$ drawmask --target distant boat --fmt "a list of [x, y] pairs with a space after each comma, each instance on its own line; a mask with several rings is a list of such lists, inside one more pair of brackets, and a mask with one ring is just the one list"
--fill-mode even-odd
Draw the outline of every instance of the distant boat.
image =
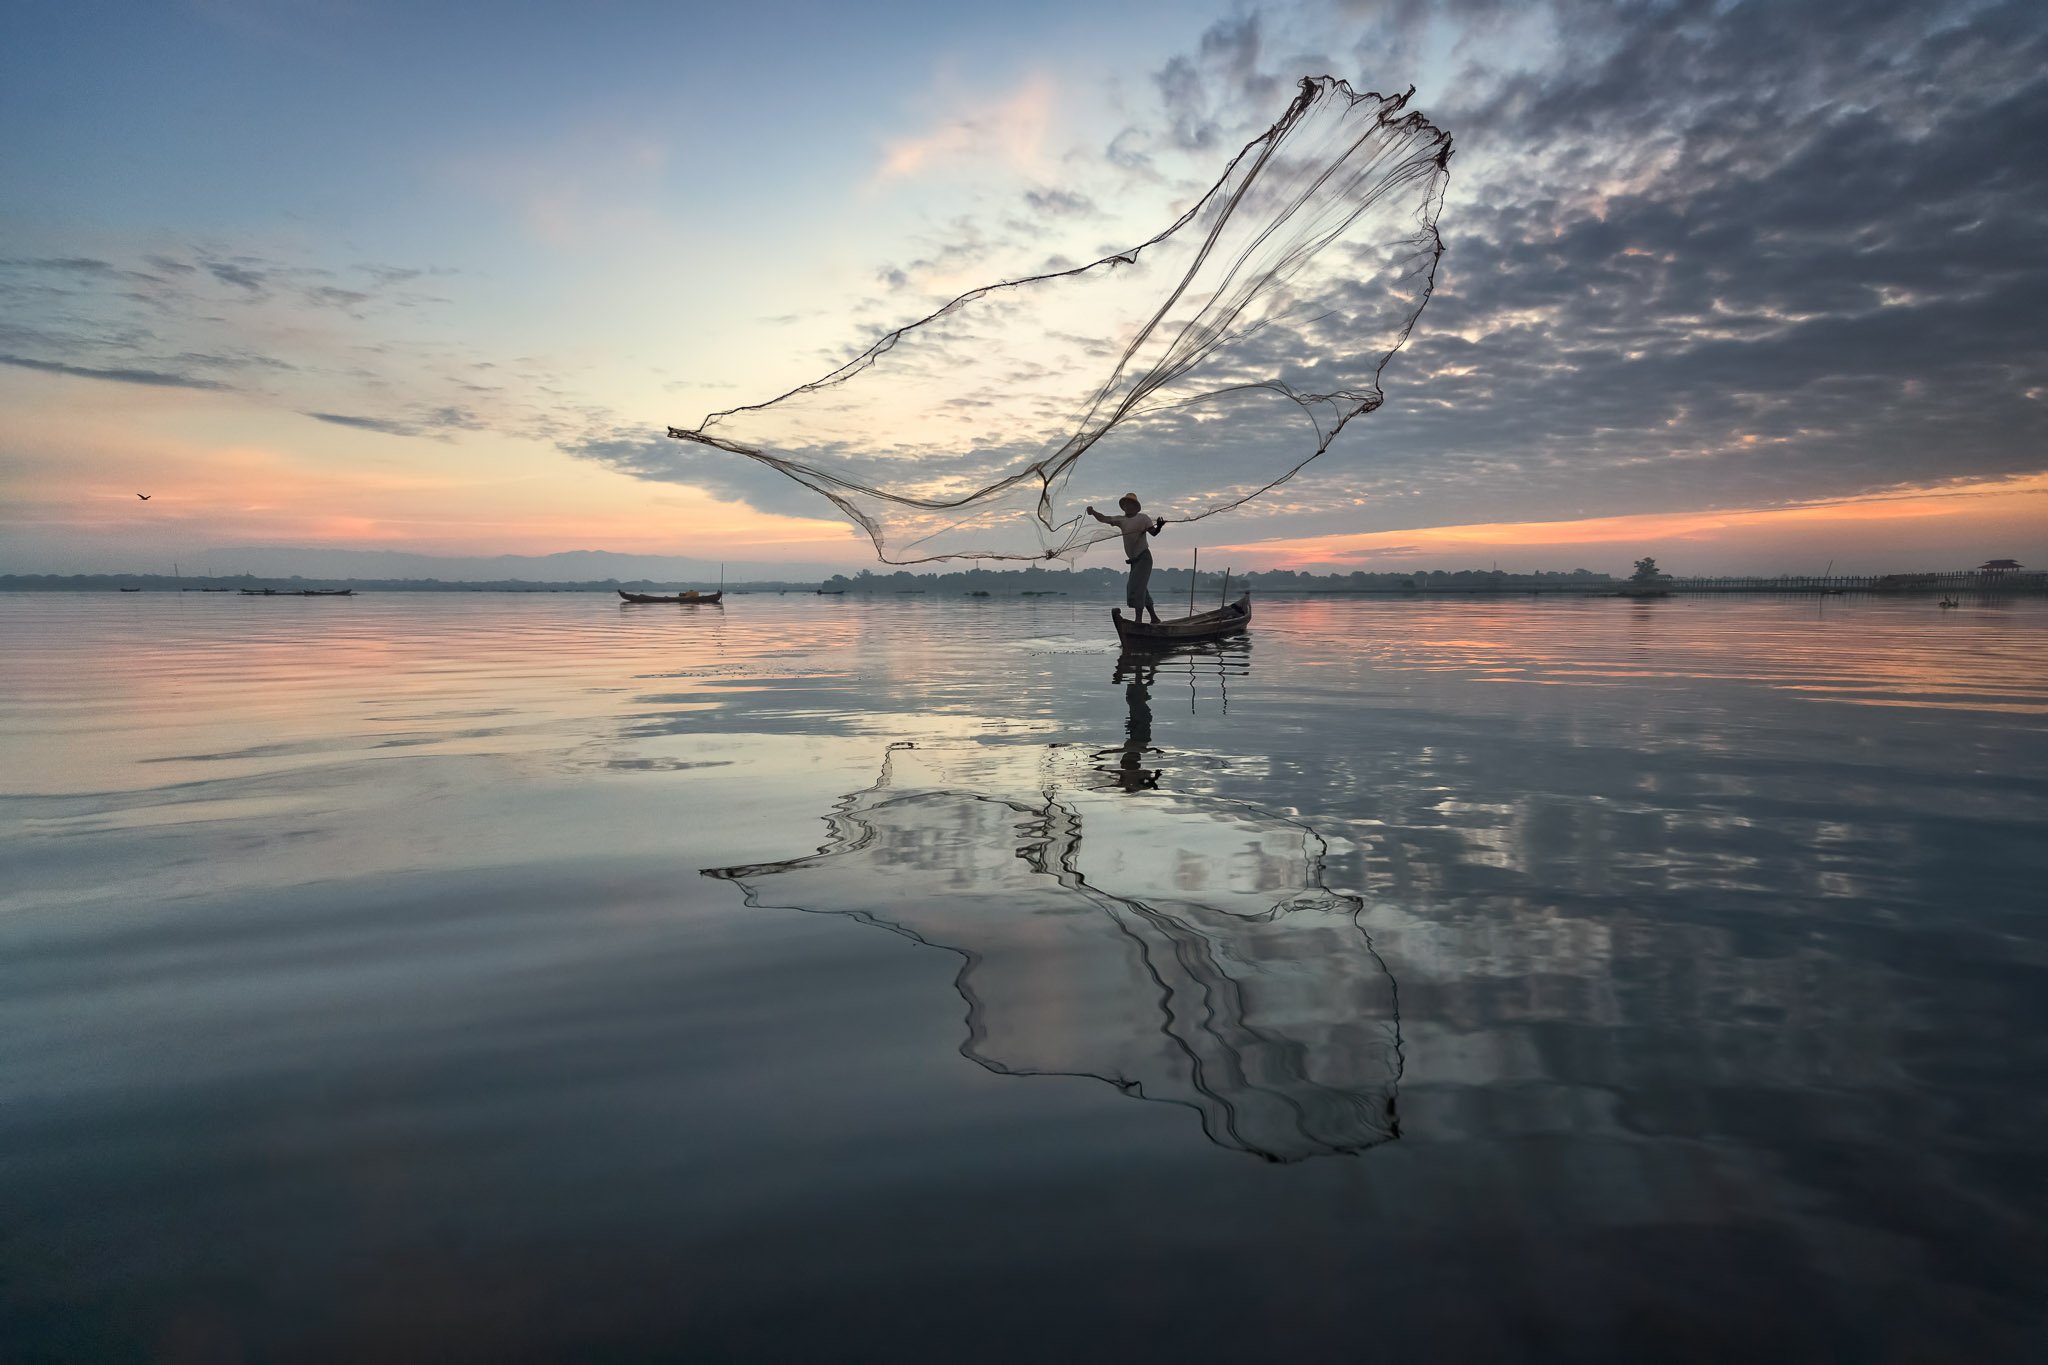
[[[318, 590], [313, 589], [293, 590], [243, 588], [239, 590], [242, 595], [259, 596], [344, 597], [353, 595], [353, 589]], [[206, 591], [219, 591], [211, 589]]]
[[353, 589], [322, 590], [301, 590], [300, 595], [310, 597], [330, 597], [353, 596]]
[[617, 594], [627, 603], [642, 604], [675, 604], [696, 605], [719, 604], [724, 594], [722, 590], [706, 594], [690, 591], [669, 595], [633, 593], [620, 589]]
[[127, 592], [129, 593], [142, 591], [140, 587], [119, 587], [117, 590], [121, 592]]
[[1250, 598], [1248, 593], [1228, 605], [1206, 612], [1164, 621], [1154, 625], [1126, 620], [1121, 609], [1112, 609], [1112, 619], [1121, 642], [1128, 647], [1161, 646], [1190, 641], [1213, 639], [1244, 632], [1248, 627], [1251, 616]]

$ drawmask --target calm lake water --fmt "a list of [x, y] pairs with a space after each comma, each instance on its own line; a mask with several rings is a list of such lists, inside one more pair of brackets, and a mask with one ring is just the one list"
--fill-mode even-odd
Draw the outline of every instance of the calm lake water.
[[2048, 603], [1761, 599], [1263, 600], [1248, 642], [1142, 665], [1119, 662], [1102, 604], [1053, 599], [731, 597], [723, 608], [623, 607], [594, 596], [390, 595], [324, 600], [152, 594], [0, 596], [0, 1356], [39, 1360], [1174, 1359], [2022, 1359], [2048, 1348]]

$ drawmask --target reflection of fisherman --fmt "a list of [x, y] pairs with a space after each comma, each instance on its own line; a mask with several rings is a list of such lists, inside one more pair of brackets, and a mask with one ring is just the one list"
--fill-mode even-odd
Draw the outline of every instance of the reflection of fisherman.
[[1092, 505], [1086, 508], [1087, 513], [1098, 521], [1118, 527], [1122, 534], [1126, 559], [1130, 569], [1126, 600], [1136, 620], [1142, 623], [1145, 611], [1150, 611], [1153, 623], [1158, 625], [1160, 618], [1149, 592], [1149, 583], [1153, 562], [1146, 536], [1157, 536], [1166, 523], [1164, 518], [1156, 519], [1142, 512], [1140, 502], [1134, 494], [1126, 494], [1119, 502], [1123, 516], [1101, 515]]
[[[1117, 767], [1097, 769], [1113, 776], [1116, 785], [1128, 794], [1157, 789], [1163, 770], [1145, 767], [1146, 755], [1158, 752], [1151, 745], [1152, 717], [1150, 702], [1150, 688], [1155, 670], [1146, 666], [1133, 666], [1126, 684], [1126, 699], [1128, 711], [1126, 741], [1120, 748], [1097, 751], [1096, 758], [1118, 757]], [[1121, 659], [1116, 676], [1121, 679], [1125, 673]]]

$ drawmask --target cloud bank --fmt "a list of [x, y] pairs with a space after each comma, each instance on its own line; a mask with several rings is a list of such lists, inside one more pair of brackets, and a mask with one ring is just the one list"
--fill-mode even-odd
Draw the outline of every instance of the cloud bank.
[[[868, 194], [912, 194], [974, 176], [1001, 191], [940, 202], [922, 230], [841, 268], [859, 297], [840, 315], [801, 314], [772, 344], [836, 364], [973, 285], [1070, 268], [1141, 240], [1187, 207], [1304, 75], [1335, 74], [1360, 89], [1418, 89], [1412, 105], [1456, 137], [1460, 151], [1440, 221], [1447, 249], [1428, 313], [1385, 377], [1386, 403], [1291, 484], [1231, 514], [1231, 534], [1247, 540], [1687, 510], [1761, 509], [1910, 488], [2031, 478], [2048, 470], [2048, 220], [2048, 10], [2033, 0], [1539, 0], [1316, 0], [1245, 8], [1190, 28], [1184, 43], [1135, 78], [1074, 63], [993, 87], [985, 103], [926, 120], [846, 174], [857, 201], [820, 211], [821, 240]], [[656, 483], [687, 484], [775, 513], [816, 514], [816, 496], [738, 456], [662, 443], [661, 425], [698, 412], [618, 410], [562, 363], [501, 350], [447, 301], [444, 267], [186, 238], [166, 229], [119, 252], [102, 233], [50, 251], [0, 256], [0, 365], [17, 383], [98, 384], [265, 407], [294, 421], [390, 441], [460, 441], [487, 433], [550, 443], [575, 460]], [[1250, 456], [1214, 425], [1165, 422], [1119, 451], [1123, 472], [1166, 511]], [[1110, 119], [1077, 138], [1061, 115], [1092, 87], [1115, 87]], [[1311, 370], [1331, 340], [1274, 331], [1265, 359]], [[698, 390], [751, 381], [763, 362], [736, 351], [731, 368], [690, 377]], [[761, 307], [729, 320], [707, 310], [691, 326], [744, 333]], [[648, 373], [668, 371], [668, 355], [634, 355]]]

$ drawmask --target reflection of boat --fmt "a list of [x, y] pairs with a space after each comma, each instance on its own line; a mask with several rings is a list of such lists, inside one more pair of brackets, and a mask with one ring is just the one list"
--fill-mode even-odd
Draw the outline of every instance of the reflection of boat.
[[1145, 674], [1126, 685], [1131, 712], [1124, 746], [1092, 754], [1076, 745], [891, 746], [876, 784], [843, 797], [825, 817], [830, 838], [810, 857], [705, 871], [740, 886], [749, 905], [845, 916], [963, 956], [955, 984], [967, 1010], [963, 1055], [1002, 1075], [1062, 1075], [1098, 1079], [1133, 1097], [1190, 1108], [1214, 1144], [1277, 1161], [1361, 1151], [1399, 1136], [1396, 1096], [1402, 1060], [1396, 983], [1358, 922], [1362, 901], [1324, 886], [1325, 839], [1298, 818], [1242, 803], [1160, 789]]
[[673, 595], [644, 594], [618, 590], [620, 597], [629, 603], [644, 604], [691, 604], [700, 605], [720, 603], [724, 594], [722, 590], [706, 594], [692, 590]]
[[1207, 612], [1164, 621], [1155, 625], [1125, 620], [1121, 609], [1112, 609], [1112, 618], [1120, 639], [1126, 647], [1145, 647], [1219, 638], [1242, 632], [1248, 628], [1251, 614], [1249, 593], [1227, 605]]
[[1161, 676], [1199, 678], [1214, 676], [1220, 682], [1227, 710], [1227, 680], [1249, 673], [1253, 642], [1245, 634], [1208, 639], [1171, 641], [1120, 651], [1111, 677], [1118, 683], [1131, 676], [1149, 687]]

